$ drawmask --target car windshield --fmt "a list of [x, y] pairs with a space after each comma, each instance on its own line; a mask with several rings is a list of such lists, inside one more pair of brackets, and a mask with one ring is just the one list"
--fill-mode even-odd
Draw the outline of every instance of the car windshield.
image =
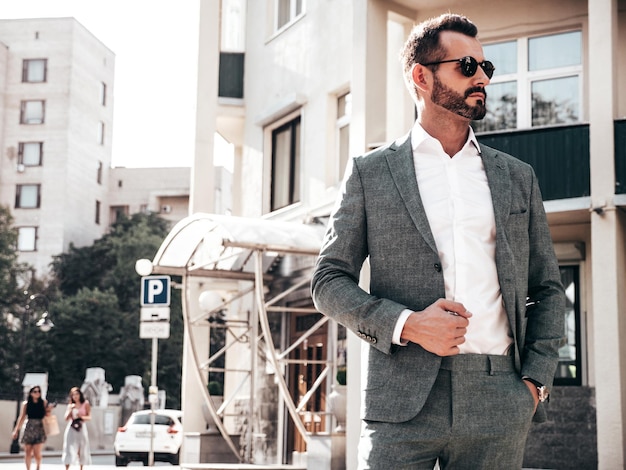
[[[161, 425], [170, 426], [174, 424], [174, 420], [168, 416], [164, 415], [155, 415], [155, 425]], [[150, 414], [141, 414], [135, 416], [131, 424], [150, 424]]]

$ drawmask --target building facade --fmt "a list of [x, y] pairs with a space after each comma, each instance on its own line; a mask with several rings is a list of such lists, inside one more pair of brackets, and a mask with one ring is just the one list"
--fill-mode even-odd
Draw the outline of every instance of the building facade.
[[2, 101], [0, 124], [0, 145], [2, 149], [0, 168], [0, 203], [10, 207], [19, 233], [18, 247], [20, 260], [34, 266], [37, 272], [45, 274], [52, 256], [63, 252], [72, 242], [79, 246], [91, 243], [105, 232], [107, 225], [107, 195], [111, 150], [113, 111], [114, 54], [79, 23], [71, 18], [51, 19], [0, 20], [0, 61], [4, 63], [0, 93]]
[[[620, 84], [626, 77], [626, 58], [617, 52], [626, 47], [626, 4], [623, 0], [483, 1], [382, 0], [317, 2], [299, 0], [201, 2], [198, 123], [198, 141], [192, 179], [192, 212], [211, 212], [211, 192], [199, 185], [213, 158], [206, 137], [217, 131], [235, 146], [233, 215], [276, 221], [325, 221], [333, 204], [347, 160], [408, 132], [415, 118], [414, 107], [403, 83], [398, 53], [413, 24], [448, 11], [464, 14], [477, 24], [486, 57], [494, 62], [497, 70], [488, 88], [488, 116], [474, 127], [480, 141], [531, 163], [538, 175], [568, 301], [566, 316], [567, 345], [562, 349], [548, 423], [532, 427], [524, 466], [539, 468], [623, 468], [626, 463], [626, 353], [622, 338], [626, 333], [626, 211], [626, 94]], [[360, 340], [347, 334], [348, 391], [346, 466], [353, 469], [359, 432]], [[298, 451], [307, 449], [294, 434], [294, 425], [285, 425], [274, 461], [293, 462]], [[304, 380], [290, 382], [305, 396], [316, 387], [324, 393], [312, 411], [322, 413], [334, 378], [328, 376], [318, 383], [314, 375], [303, 374]], [[305, 297], [284, 299], [281, 305], [292, 313], [283, 318], [283, 339], [295, 340], [298, 308], [308, 305]], [[321, 357], [333, 361], [325, 346], [337, 342], [336, 330], [328, 330]], [[184, 376], [183, 398], [193, 396], [196, 379]], [[191, 405], [184, 410], [186, 423], [198, 428]], [[187, 348], [185, 367], [192, 366]]]
[[[73, 18], [45, 18], [41, 19], [0, 20], [0, 146], [2, 153], [0, 164], [0, 204], [10, 207], [18, 233], [19, 260], [33, 266], [39, 276], [47, 275], [52, 257], [66, 251], [71, 242], [77, 246], [89, 245], [105, 234], [109, 227], [119, 216], [148, 211], [157, 213], [173, 224], [188, 215], [191, 168], [111, 168], [115, 54]], [[214, 187], [221, 188], [230, 181], [228, 172], [218, 167], [215, 175], [221, 179]], [[230, 203], [218, 198], [226, 208]]]

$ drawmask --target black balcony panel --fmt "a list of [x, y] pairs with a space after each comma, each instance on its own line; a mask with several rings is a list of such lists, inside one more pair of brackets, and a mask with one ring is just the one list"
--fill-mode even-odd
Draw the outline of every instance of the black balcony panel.
[[235, 53], [221, 52], [220, 55], [218, 97], [235, 98], [243, 98], [244, 72], [244, 53]]
[[589, 126], [585, 124], [569, 126], [548, 127], [536, 129], [481, 134], [476, 137], [481, 143], [508, 153], [532, 165], [538, 177], [543, 200], [552, 200], [590, 196]]
[[626, 120], [617, 120], [614, 124], [615, 156], [615, 171], [616, 181], [615, 194], [626, 194]]

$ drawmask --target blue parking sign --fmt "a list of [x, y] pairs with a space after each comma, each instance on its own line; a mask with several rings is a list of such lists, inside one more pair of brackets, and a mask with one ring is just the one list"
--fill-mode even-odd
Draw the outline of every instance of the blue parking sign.
[[170, 306], [170, 276], [143, 276], [141, 282], [141, 306]]

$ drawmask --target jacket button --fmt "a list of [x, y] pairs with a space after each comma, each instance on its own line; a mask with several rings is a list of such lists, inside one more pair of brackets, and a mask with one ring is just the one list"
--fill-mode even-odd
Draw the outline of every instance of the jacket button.
[[434, 267], [437, 272], [441, 272], [442, 268], [440, 263], [436, 263], [435, 262]]

